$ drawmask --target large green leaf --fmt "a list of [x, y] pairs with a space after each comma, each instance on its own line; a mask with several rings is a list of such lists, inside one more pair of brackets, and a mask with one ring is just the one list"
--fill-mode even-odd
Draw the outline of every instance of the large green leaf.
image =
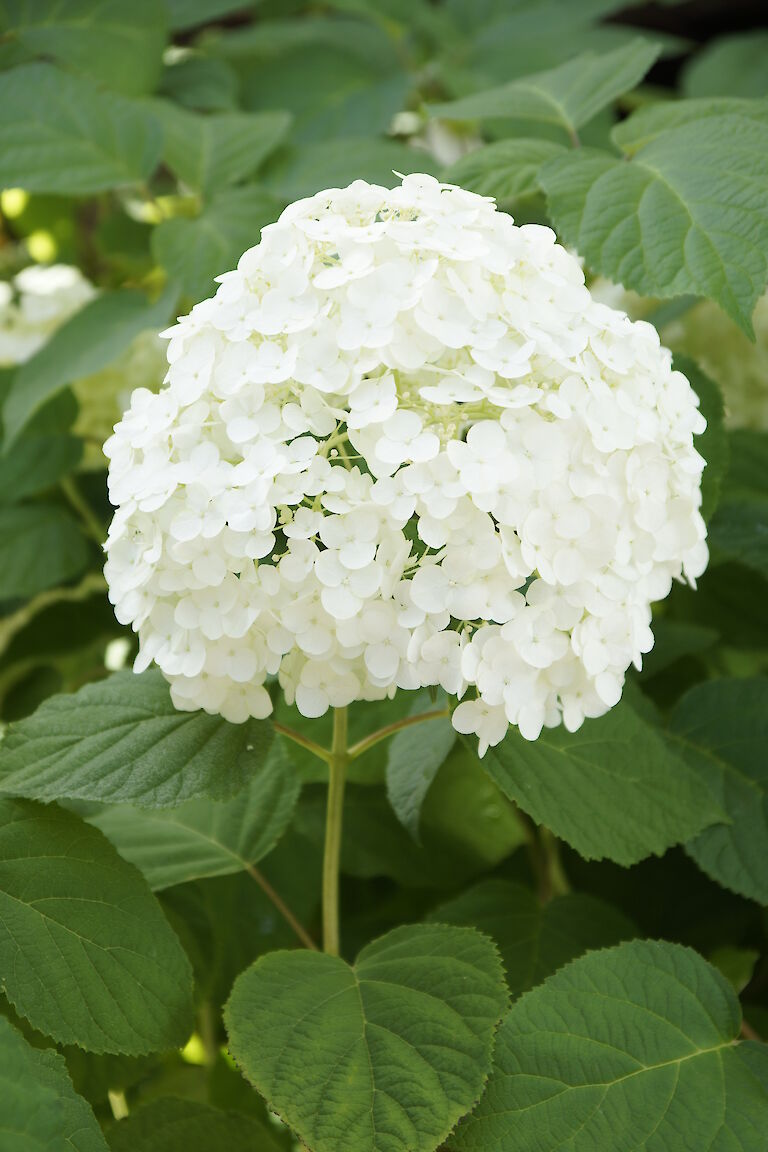
[[514, 998], [537, 985], [563, 965], [589, 950], [607, 947], [636, 935], [632, 923], [612, 906], [590, 895], [578, 893], [567, 893], [542, 904], [531, 890], [520, 884], [500, 879], [487, 879], [438, 907], [430, 916], [430, 920], [474, 927], [491, 937], [499, 947], [510, 992]]
[[454, 163], [445, 174], [445, 179], [484, 196], [491, 196], [503, 203], [532, 195], [539, 190], [538, 172], [542, 164], [563, 152], [563, 145], [545, 139], [529, 138], [515, 138], [496, 142], [470, 152]]
[[89, 558], [89, 546], [76, 521], [63, 509], [54, 505], [37, 503], [32, 505], [0, 507], [0, 600], [30, 597], [53, 586], [67, 581], [77, 576], [86, 568]]
[[237, 979], [225, 1016], [232, 1054], [247, 1077], [314, 1152], [431, 1152], [448, 1134], [457, 1120], [477, 1099], [490, 1065], [493, 1033], [505, 1004], [506, 993], [499, 956], [489, 939], [470, 929], [432, 925], [399, 928], [363, 949], [352, 968], [339, 958], [312, 952], [276, 952], [263, 957]]
[[719, 38], [712, 41], [694, 57], [684, 71], [683, 88], [686, 95], [692, 97], [724, 96], [745, 97], [768, 97], [768, 71], [765, 64], [768, 53], [768, 31], [753, 29], [747, 32]]
[[146, 1104], [109, 1130], [109, 1145], [112, 1152], [219, 1152], [279, 1152], [282, 1147], [273, 1134], [256, 1118], [241, 1113], [224, 1111], [206, 1104], [195, 1101], [165, 1097]]
[[388, 798], [399, 820], [415, 839], [419, 840], [419, 824], [422, 805], [439, 769], [450, 753], [456, 741], [456, 734], [448, 716], [441, 719], [429, 720], [413, 728], [406, 728], [396, 734], [389, 743], [386, 773]]
[[103, 835], [68, 811], [25, 801], [2, 799], [0, 803], [0, 983], [13, 1007], [36, 1028], [61, 1043], [76, 1044], [93, 1051], [136, 1055], [185, 1043], [192, 1025], [192, 984], [190, 963], [140, 873], [121, 858]]
[[100, 682], [88, 685], [74, 694], [49, 697], [33, 715], [10, 726], [0, 746], [0, 792], [46, 801], [65, 798], [112, 803], [126, 802], [148, 807], [168, 807], [199, 796], [223, 800], [244, 787], [265, 762], [274, 731], [270, 722], [251, 720], [238, 726], [203, 712], [184, 712], [174, 709], [167, 684], [158, 670], [136, 675], [129, 671], [119, 672]]
[[483, 763], [501, 788], [538, 823], [543, 823], [587, 858], [609, 858], [626, 866], [650, 854], [659, 854], [722, 818], [722, 810], [688, 765], [665, 748], [663, 738], [624, 701], [602, 718], [586, 721], [577, 733], [569, 733], [563, 728], [545, 729], [535, 743], [524, 740], [514, 728], [500, 744], [488, 751]]
[[572, 133], [625, 92], [635, 87], [654, 63], [660, 52], [660, 47], [642, 39], [636, 39], [628, 44], [600, 55], [590, 53], [579, 56], [554, 69], [511, 81], [499, 87], [485, 90], [448, 103], [434, 105], [429, 109], [432, 115], [451, 120], [510, 118], [557, 125]]
[[214, 190], [240, 181], [253, 173], [286, 135], [291, 121], [290, 114], [279, 111], [260, 113], [227, 112], [217, 115], [199, 115], [166, 102], [156, 101], [153, 105], [164, 128], [164, 158], [167, 164], [186, 185], [208, 195]]
[[73, 195], [84, 195], [140, 182], [149, 176], [160, 159], [162, 140], [161, 128], [147, 107], [95, 88], [89, 81], [46, 64], [28, 64], [0, 75], [0, 149], [3, 159], [1, 182], [5, 187], [20, 186], [29, 191]]
[[19, 43], [36, 55], [57, 61], [127, 95], [139, 95], [152, 91], [160, 75], [165, 38], [166, 22], [164, 5], [154, 0], [132, 0], [129, 6], [124, 0], [0, 0], [0, 22]]
[[298, 776], [278, 740], [272, 746], [265, 763], [245, 789], [225, 803], [205, 799], [193, 800], [170, 810], [149, 810], [120, 805], [112, 806], [89, 817], [90, 822], [100, 828], [123, 856], [139, 868], [153, 889], [157, 890], [198, 878], [223, 875], [247, 869], [272, 850], [291, 820], [300, 788]]
[[86, 1101], [75, 1093], [62, 1056], [53, 1051], [34, 1049], [11, 1024], [0, 1014], [0, 1099], [3, 1105], [0, 1127], [0, 1149], [4, 1152], [107, 1152], [107, 1145], [96, 1119]]
[[156, 260], [166, 269], [173, 280], [185, 294], [196, 300], [209, 295], [215, 290], [214, 277], [233, 268], [244, 251], [260, 242], [260, 229], [279, 215], [281, 204], [260, 188], [250, 186], [221, 191], [203, 211], [199, 217], [193, 219], [177, 218], [161, 222], [152, 234], [152, 250]]
[[493, 1072], [478, 1109], [460, 1124], [448, 1147], [465, 1152], [595, 1152], [599, 1150], [658, 1152], [758, 1152], [768, 1130], [768, 1047], [755, 1044], [736, 1044], [741, 1020], [738, 999], [725, 979], [692, 950], [669, 943], [635, 941], [579, 958], [520, 999], [510, 1010], [497, 1035]]
[[21, 430], [46, 401], [71, 382], [100, 371], [127, 349], [138, 334], [148, 329], [160, 329], [167, 323], [178, 295], [178, 288], [171, 286], [152, 304], [143, 293], [129, 288], [99, 295], [53, 334], [50, 340], [29, 360], [17, 370], [4, 404], [3, 415], [7, 443], [13, 442]]
[[687, 849], [699, 865], [718, 882], [741, 894], [768, 904], [768, 790], [768, 679], [716, 680], [697, 685], [684, 695], [673, 711], [670, 726], [674, 743], [701, 781], [717, 798], [728, 819], [704, 830], [687, 845]]
[[712, 115], [660, 133], [636, 150], [630, 161], [585, 148], [549, 162], [539, 171], [553, 218], [565, 242], [575, 246], [593, 270], [645, 295], [666, 297], [689, 293], [712, 298], [751, 335], [751, 313], [768, 280], [768, 198], [764, 195], [768, 173], [768, 124], [742, 115]]
[[630, 157], [657, 137], [674, 129], [699, 121], [724, 116], [736, 116], [757, 121], [764, 124], [768, 123], [768, 101], [745, 100], [736, 98], [719, 97], [713, 98], [659, 101], [654, 101], [642, 106], [629, 117], [614, 125], [611, 131], [611, 139], [620, 150]]

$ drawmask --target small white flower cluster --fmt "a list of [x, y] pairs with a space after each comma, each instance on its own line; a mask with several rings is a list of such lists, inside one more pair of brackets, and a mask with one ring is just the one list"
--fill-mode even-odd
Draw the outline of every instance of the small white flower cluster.
[[691, 386], [671, 365], [654, 329], [592, 300], [578, 263], [545, 227], [516, 225], [485, 198], [416, 174], [392, 190], [359, 182], [292, 204], [221, 282], [215, 297], [198, 305], [170, 332], [168, 385], [157, 395], [140, 389], [108, 444], [111, 501], [118, 507], [109, 535], [106, 573], [118, 617], [140, 633], [139, 671], [155, 660], [169, 681], [176, 706], [218, 713], [235, 722], [271, 712], [264, 679], [272, 673], [304, 715], [433, 684], [462, 699], [452, 716], [457, 730], [478, 734], [481, 754], [514, 724], [529, 740], [561, 721], [571, 730], [619, 701], [626, 669], [652, 647], [650, 602], [668, 595], [673, 578], [694, 579], [706, 565], [705, 527], [699, 512], [702, 466], [691, 438], [704, 427]]
[[17, 274], [11, 282], [0, 282], [0, 366], [9, 366], [24, 363], [46, 343], [55, 330], [82, 308], [96, 293], [95, 289], [76, 267], [65, 265], [31, 265]]

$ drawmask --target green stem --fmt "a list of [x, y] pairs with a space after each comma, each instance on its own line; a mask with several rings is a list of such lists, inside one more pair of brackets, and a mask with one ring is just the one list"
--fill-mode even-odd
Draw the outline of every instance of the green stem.
[[345, 778], [349, 754], [347, 747], [347, 728], [348, 724], [347, 707], [333, 709], [333, 735], [329, 766], [329, 775], [322, 888], [323, 928], [323, 950], [330, 955], [339, 955], [339, 872]]
[[390, 724], [371, 734], [348, 749], [348, 760], [355, 759], [383, 740], [403, 729], [427, 721], [450, 716], [450, 710], [446, 708], [410, 716]]
[[543, 868], [543, 899], [550, 899], [555, 896], [565, 894], [570, 891], [570, 885], [564, 871], [560, 855], [560, 847], [557, 839], [549, 829], [542, 825], [539, 829], [539, 838]]
[[303, 748], [327, 763], [330, 763], [331, 751], [320, 745], [314, 741], [298, 732], [278, 722], [274, 722], [273, 727], [275, 731]]
[[312, 938], [285, 902], [279, 895], [260, 870], [253, 865], [247, 865], [246, 870], [251, 877], [259, 886], [287, 923], [304, 946], [311, 950], [317, 950], [317, 946]]

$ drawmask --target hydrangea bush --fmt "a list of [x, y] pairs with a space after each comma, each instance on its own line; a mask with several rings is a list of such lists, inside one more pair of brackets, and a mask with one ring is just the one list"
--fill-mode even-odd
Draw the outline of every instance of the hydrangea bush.
[[764, 31], [692, 46], [683, 6], [621, 14], [622, 4], [474, 3], [464, 0], [305, 3], [8, 1], [0, 21], [0, 1152], [602, 1152], [765, 1152], [768, 1127], [768, 825], [764, 770], [768, 722], [768, 448], [762, 363], [768, 278], [768, 134]]

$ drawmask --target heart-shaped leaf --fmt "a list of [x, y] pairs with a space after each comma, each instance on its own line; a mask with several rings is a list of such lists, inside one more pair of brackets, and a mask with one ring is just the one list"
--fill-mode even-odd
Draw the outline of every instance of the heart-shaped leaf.
[[448, 1147], [465, 1152], [616, 1152], [755, 1152], [764, 1146], [768, 1122], [768, 1048], [756, 1043], [736, 1043], [741, 1019], [738, 999], [723, 975], [690, 949], [664, 942], [634, 941], [579, 958], [520, 999], [511, 1009], [498, 1033], [493, 1072], [480, 1105], [459, 1127]]
[[238, 978], [225, 1013], [231, 1052], [244, 1073], [313, 1152], [432, 1152], [477, 1099], [489, 1068], [494, 1030], [505, 1005], [506, 992], [498, 953], [490, 940], [472, 929], [438, 925], [401, 926], [363, 949], [353, 967], [336, 957], [310, 952], [276, 952], [264, 956]]

